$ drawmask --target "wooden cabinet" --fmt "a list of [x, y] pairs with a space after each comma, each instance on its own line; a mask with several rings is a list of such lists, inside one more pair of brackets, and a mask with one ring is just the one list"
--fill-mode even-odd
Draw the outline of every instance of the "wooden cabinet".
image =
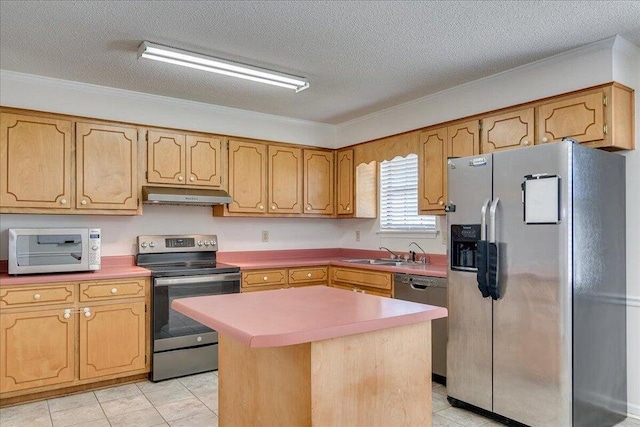
[[339, 267], [330, 267], [330, 271], [329, 275], [330, 281], [330, 286], [359, 292], [388, 297], [391, 297], [393, 292], [393, 280], [392, 273], [362, 269]]
[[0, 401], [38, 392], [51, 392], [57, 389], [74, 387], [86, 389], [89, 384], [149, 372], [148, 355], [150, 340], [150, 320], [148, 315], [149, 291], [149, 280], [145, 278], [116, 279], [85, 282], [24, 285], [0, 288]]
[[251, 270], [242, 272], [241, 292], [246, 292], [279, 289], [283, 289], [293, 287], [315, 285], [327, 285], [328, 279], [327, 266], [314, 266], [312, 267], [301, 267], [286, 269]]
[[298, 214], [302, 213], [303, 193], [303, 168], [302, 149], [297, 147], [291, 147], [276, 145], [269, 145], [268, 150], [269, 161], [268, 166], [268, 213], [277, 213]]
[[228, 206], [228, 212], [261, 214], [266, 212], [267, 194], [267, 146], [263, 143], [229, 140], [229, 192], [233, 200]]
[[138, 206], [137, 161], [137, 129], [129, 127], [115, 126], [78, 122], [76, 128], [76, 209], [103, 209], [136, 210]]
[[71, 121], [33, 115], [14, 114], [2, 112], [0, 116], [0, 178], [3, 183], [0, 187], [0, 205], [4, 208], [40, 208], [69, 210], [71, 206], [71, 185], [72, 173], [71, 165], [73, 146]]
[[448, 127], [447, 132], [447, 157], [463, 157], [476, 155], [480, 153], [480, 143], [479, 120], [473, 120], [467, 122], [456, 124]]
[[353, 149], [337, 150], [336, 171], [337, 169], [336, 213], [340, 216], [353, 216], [355, 211], [354, 204], [354, 153]]
[[447, 175], [446, 164], [448, 139], [447, 128], [440, 128], [421, 132], [419, 136], [419, 171], [418, 194], [419, 213], [444, 213], [444, 206], [446, 202], [446, 181]]
[[147, 179], [148, 183], [171, 184], [216, 187], [222, 187], [221, 157], [222, 153], [222, 141], [219, 137], [189, 134], [181, 134], [150, 130], [147, 136], [148, 141], [147, 148]]
[[92, 306], [89, 311], [81, 313], [79, 325], [80, 338], [79, 363], [80, 379], [90, 379], [141, 370], [145, 369], [146, 341], [145, 302], [139, 302]]
[[322, 151], [318, 150], [304, 149], [304, 213], [311, 214], [334, 215], [334, 153], [330, 151]]
[[502, 150], [529, 146], [534, 145], [534, 107], [512, 111], [488, 117], [482, 119], [482, 134], [481, 153], [489, 153]]
[[9, 310], [3, 311], [0, 317], [0, 393], [6, 393], [53, 385], [69, 385], [75, 378], [75, 330], [76, 316], [65, 314], [65, 308], [56, 308], [37, 311], [17, 312]]

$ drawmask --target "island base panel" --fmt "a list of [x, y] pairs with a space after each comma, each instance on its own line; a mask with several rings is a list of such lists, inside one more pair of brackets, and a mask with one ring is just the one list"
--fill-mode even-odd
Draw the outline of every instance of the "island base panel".
[[220, 409], [219, 421], [221, 427], [234, 425], [271, 426], [333, 426], [346, 425], [387, 426], [391, 425], [404, 426], [431, 425], [431, 321], [298, 345], [267, 348], [249, 348], [220, 333], [219, 405]]

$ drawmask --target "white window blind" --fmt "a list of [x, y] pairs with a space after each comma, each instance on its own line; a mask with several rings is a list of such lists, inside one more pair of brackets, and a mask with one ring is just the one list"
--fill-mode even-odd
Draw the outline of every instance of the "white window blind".
[[397, 157], [389, 161], [383, 161], [380, 166], [380, 231], [436, 231], [436, 217], [429, 215], [418, 215], [418, 155], [410, 154], [406, 157]]

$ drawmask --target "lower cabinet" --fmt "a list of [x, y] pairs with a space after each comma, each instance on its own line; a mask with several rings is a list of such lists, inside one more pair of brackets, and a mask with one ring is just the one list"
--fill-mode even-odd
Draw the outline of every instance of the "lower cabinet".
[[[76, 386], [149, 372], [150, 368], [148, 361], [150, 323], [148, 318], [149, 282], [145, 277], [136, 279], [104, 280], [77, 283], [25, 285], [0, 288], [0, 399]], [[132, 282], [141, 291], [128, 298], [111, 291], [126, 287], [133, 287]], [[84, 293], [94, 296], [91, 301], [82, 302]], [[99, 291], [106, 286], [111, 290], [108, 294]]]
[[329, 277], [330, 281], [329, 286], [373, 295], [388, 297], [392, 297], [393, 293], [393, 274], [388, 272], [377, 271], [362, 269], [339, 267], [330, 267]]
[[277, 289], [283, 289], [293, 287], [320, 285], [327, 285], [328, 275], [326, 266], [304, 267], [285, 269], [253, 270], [242, 272], [241, 292], [246, 292]]

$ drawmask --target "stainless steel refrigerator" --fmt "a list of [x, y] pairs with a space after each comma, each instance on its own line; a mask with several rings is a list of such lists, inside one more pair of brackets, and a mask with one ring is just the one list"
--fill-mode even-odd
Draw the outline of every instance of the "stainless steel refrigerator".
[[450, 258], [448, 272], [449, 331], [447, 369], [447, 393], [452, 404], [531, 426], [611, 426], [626, 417], [627, 404], [626, 387], [625, 181], [625, 160], [623, 156], [563, 141], [539, 146], [448, 160], [448, 237]]

